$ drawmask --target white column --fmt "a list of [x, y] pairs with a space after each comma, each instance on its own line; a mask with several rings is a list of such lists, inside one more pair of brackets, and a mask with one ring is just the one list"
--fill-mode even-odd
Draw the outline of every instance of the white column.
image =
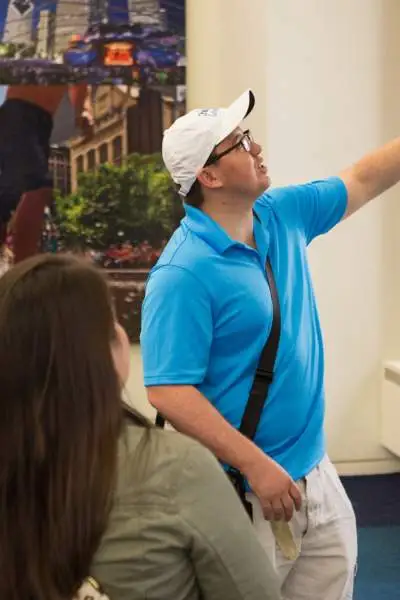
[[253, 114], [249, 119], [249, 124], [253, 132], [262, 144], [266, 144], [267, 134], [267, 24], [268, 0], [186, 0], [187, 64], [187, 95], [188, 108], [219, 106], [227, 105], [246, 89], [250, 88], [256, 93], [256, 107]]

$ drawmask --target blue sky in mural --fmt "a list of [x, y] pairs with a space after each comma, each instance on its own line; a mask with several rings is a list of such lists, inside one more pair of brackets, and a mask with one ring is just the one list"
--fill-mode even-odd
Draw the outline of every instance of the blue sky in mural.
[[[170, 25], [181, 30], [184, 28], [184, 8], [185, 0], [160, 0], [161, 8], [167, 8]], [[109, 12], [110, 20], [120, 17], [125, 9], [127, 12], [128, 0], [110, 0], [109, 5], [110, 7]], [[0, 38], [2, 37], [9, 3], [8, 0], [0, 0]], [[34, 0], [35, 4], [35, 10], [36, 22], [40, 6], [45, 7], [50, 10], [55, 10], [56, 4], [56, 0]]]

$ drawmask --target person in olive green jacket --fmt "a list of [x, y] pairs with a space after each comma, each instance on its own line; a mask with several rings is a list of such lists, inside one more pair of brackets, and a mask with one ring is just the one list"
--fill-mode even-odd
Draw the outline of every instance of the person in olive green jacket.
[[85, 262], [69, 256], [41, 255], [23, 261], [0, 278], [0, 598], [11, 600], [204, 600], [279, 600], [278, 583], [258, 541], [250, 521], [232, 487], [215, 457], [198, 443], [178, 433], [159, 430], [121, 402], [121, 389], [129, 376], [130, 346], [125, 332], [116, 321], [108, 286], [100, 272]]

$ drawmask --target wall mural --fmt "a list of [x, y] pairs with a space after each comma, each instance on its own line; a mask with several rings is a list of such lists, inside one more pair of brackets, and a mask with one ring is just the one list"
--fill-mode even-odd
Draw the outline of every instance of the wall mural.
[[83, 81], [93, 84], [117, 83], [133, 83], [143, 85], [185, 85], [184, 0], [1, 0], [0, 5], [0, 83], [24, 84], [28, 83], [49, 84]]
[[[160, 152], [163, 130], [185, 111], [185, 61], [184, 0], [148, 0], [61, 0], [51, 2], [26, 0], [11, 0], [0, 4], [0, 102], [15, 85], [39, 85], [45, 95], [50, 93], [46, 85], [58, 84], [63, 91], [62, 98], [55, 114], [50, 149], [49, 167], [54, 187], [52, 203], [46, 210], [40, 247], [37, 251], [78, 253], [105, 270], [110, 280], [120, 320], [126, 328], [132, 342], [138, 342], [141, 304], [147, 275], [182, 215], [182, 205], [163, 166]], [[91, 128], [78, 128], [67, 89], [77, 82], [86, 84], [85, 110], [90, 112]], [[0, 272], [13, 265], [13, 234], [11, 225], [1, 247]]]

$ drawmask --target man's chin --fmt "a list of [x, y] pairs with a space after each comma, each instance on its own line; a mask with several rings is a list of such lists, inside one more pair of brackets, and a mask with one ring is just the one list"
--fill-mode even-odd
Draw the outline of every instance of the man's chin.
[[260, 183], [260, 195], [264, 193], [269, 189], [271, 185], [271, 181], [269, 176], [267, 175], [265, 175]]

